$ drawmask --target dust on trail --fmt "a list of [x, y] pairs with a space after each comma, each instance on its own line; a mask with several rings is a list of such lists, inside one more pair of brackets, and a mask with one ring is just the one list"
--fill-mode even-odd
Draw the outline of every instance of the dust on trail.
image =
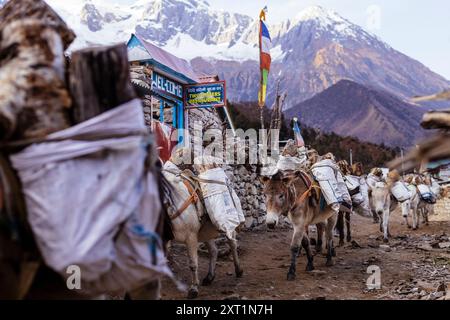
[[[244, 276], [240, 279], [235, 279], [233, 263], [230, 258], [219, 259], [214, 283], [210, 287], [199, 287], [199, 300], [216, 299], [286, 299], [290, 300], [301, 299], [443, 299], [450, 296], [450, 260], [450, 248], [444, 248], [450, 242], [450, 213], [443, 212], [430, 216], [430, 226], [422, 225], [419, 230], [415, 231], [407, 229], [399, 212], [395, 211], [391, 217], [391, 232], [393, 237], [387, 247], [383, 244], [379, 226], [369, 220], [353, 215], [352, 226], [353, 238], [360, 247], [346, 243], [344, 247], [338, 247], [334, 267], [325, 267], [326, 257], [321, 254], [315, 256], [314, 262], [316, 270], [312, 272], [306, 272], [306, 258], [303, 254], [298, 260], [297, 269], [297, 279], [290, 283], [286, 279], [290, 259], [290, 242], [292, 231], [288, 229], [280, 229], [272, 231], [256, 231], [240, 233], [239, 239], [241, 263], [244, 270]], [[186, 283], [190, 283], [190, 275], [185, 248], [180, 245], [175, 245], [171, 253], [172, 267], [177, 277]], [[367, 291], [366, 282], [368, 277], [367, 268], [370, 264], [381, 267], [381, 290]], [[170, 281], [163, 280], [162, 299], [185, 299], [185, 293], [178, 291]], [[201, 255], [199, 261], [199, 275], [201, 280], [207, 274], [208, 260], [205, 255]], [[335, 245], [339, 242], [335, 237]]]

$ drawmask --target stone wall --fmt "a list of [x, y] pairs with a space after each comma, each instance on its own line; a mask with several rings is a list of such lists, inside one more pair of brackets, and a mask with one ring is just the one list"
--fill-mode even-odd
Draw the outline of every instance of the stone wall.
[[256, 166], [250, 166], [239, 165], [230, 167], [232, 175], [234, 187], [241, 201], [241, 204], [246, 217], [245, 228], [251, 229], [265, 222], [266, 209], [264, 195], [263, 196], [262, 184], [259, 179]]
[[443, 218], [449, 218], [446, 220], [450, 220], [450, 198], [448, 197], [445, 198], [440, 200], [436, 203], [436, 204], [434, 209], [436, 213], [437, 214]]

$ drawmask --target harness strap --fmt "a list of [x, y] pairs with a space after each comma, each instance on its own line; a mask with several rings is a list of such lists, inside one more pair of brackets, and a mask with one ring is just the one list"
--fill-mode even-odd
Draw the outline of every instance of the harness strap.
[[196, 177], [191, 177], [195, 180], [201, 183], [214, 184], [225, 186], [227, 187], [229, 194], [235, 208], [237, 209], [237, 205], [236, 204], [233, 196], [232, 189], [231, 185], [229, 183], [225, 183], [221, 181], [205, 179], [200, 178]]
[[315, 185], [314, 184], [311, 180], [304, 172], [300, 172], [300, 176], [303, 182], [308, 189], [301, 195], [298, 201], [295, 201], [297, 197], [297, 195], [295, 187], [293, 187], [294, 191], [294, 201], [291, 202], [293, 203], [293, 204], [290, 210], [291, 211], [295, 209], [296, 207], [296, 203], [300, 202], [301, 203], [305, 201], [311, 194], [312, 190], [314, 189], [318, 190], [319, 193], [321, 189], [319, 186]]
[[182, 206], [178, 209], [174, 215], [169, 218], [172, 220], [174, 220], [181, 216], [181, 215], [190, 205], [195, 204], [199, 201], [199, 198], [197, 194], [197, 190], [193, 187], [192, 186], [187, 179], [183, 179], [183, 182], [190, 194], [189, 198], [184, 202]]

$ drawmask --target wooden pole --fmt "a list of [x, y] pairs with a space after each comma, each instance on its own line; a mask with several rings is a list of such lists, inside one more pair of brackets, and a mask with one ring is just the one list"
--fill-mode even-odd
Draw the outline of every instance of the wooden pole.
[[263, 115], [264, 110], [264, 106], [262, 107], [260, 107], [260, 115], [261, 129], [265, 129], [264, 122], [264, 113]]
[[126, 44], [114, 45], [116, 46], [91, 48], [78, 51], [73, 53], [70, 68], [70, 88], [73, 99], [73, 119], [76, 124], [94, 117], [106, 111], [116, 107], [137, 97], [131, 82]]

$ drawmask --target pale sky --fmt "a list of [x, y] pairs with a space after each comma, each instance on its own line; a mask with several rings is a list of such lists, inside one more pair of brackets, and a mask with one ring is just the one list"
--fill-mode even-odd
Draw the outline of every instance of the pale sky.
[[[267, 5], [269, 10], [268, 23], [275, 23], [289, 18], [293, 18], [304, 8], [311, 5], [319, 5], [334, 10], [344, 17], [378, 36], [394, 48], [411, 57], [423, 63], [429, 68], [450, 80], [450, 0], [444, 0], [317, 0], [313, 1], [309, 0], [206, 0], [215, 9], [243, 13], [251, 16], [258, 17], [261, 8]], [[104, 0], [105, 2], [128, 3], [133, 3], [137, 0]], [[369, 18], [379, 15], [379, 19], [374, 20]], [[370, 12], [376, 14], [370, 16]]]

